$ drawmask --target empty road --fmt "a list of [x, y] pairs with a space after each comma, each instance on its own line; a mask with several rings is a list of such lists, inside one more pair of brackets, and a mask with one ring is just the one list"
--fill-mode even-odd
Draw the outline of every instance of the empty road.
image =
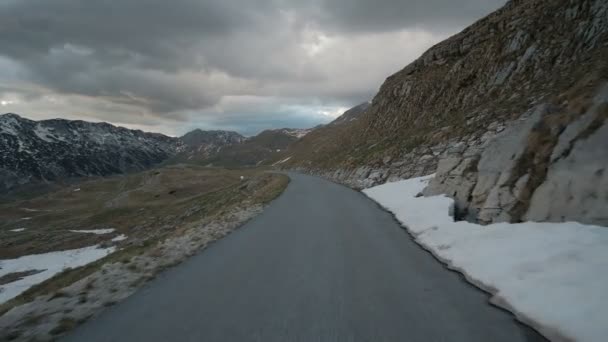
[[66, 341], [309, 341], [535, 341], [543, 339], [532, 330], [516, 322], [511, 315], [488, 304], [487, 295], [469, 285], [457, 274], [447, 270], [429, 254], [420, 248], [390, 215], [360, 193], [315, 177], [291, 174], [292, 181], [284, 193], [260, 215], [237, 231], [180, 265], [165, 272], [126, 300], [110, 308], [78, 328], [66, 337]]

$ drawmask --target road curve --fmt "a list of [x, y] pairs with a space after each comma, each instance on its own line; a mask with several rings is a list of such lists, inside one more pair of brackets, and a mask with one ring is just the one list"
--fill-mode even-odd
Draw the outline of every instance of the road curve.
[[163, 273], [135, 294], [79, 327], [66, 337], [66, 341], [280, 341], [537, 341], [543, 339], [532, 330], [516, 322], [511, 315], [488, 304], [487, 295], [469, 285], [456, 273], [447, 270], [428, 253], [421, 249], [390, 215], [360, 193], [339, 185], [314, 177], [290, 173], [292, 180], [286, 191], [261, 214], [243, 227], [182, 264]]

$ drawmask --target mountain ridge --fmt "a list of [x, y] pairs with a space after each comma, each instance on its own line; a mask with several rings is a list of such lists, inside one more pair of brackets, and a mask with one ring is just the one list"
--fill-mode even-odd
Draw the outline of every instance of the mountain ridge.
[[266, 130], [253, 137], [246, 137], [234, 131], [194, 129], [180, 137], [172, 137], [157, 133], [152, 133], [130, 129], [104, 122], [91, 122], [79, 120], [53, 119], [36, 121], [12, 113], [0, 114], [0, 189], [6, 191], [19, 186], [32, 183], [61, 181], [73, 178], [93, 176], [105, 176], [145, 170], [161, 164], [179, 163], [183, 162], [207, 165], [239, 167], [259, 165], [263, 161], [295, 141], [307, 134], [311, 130], [286, 128]]

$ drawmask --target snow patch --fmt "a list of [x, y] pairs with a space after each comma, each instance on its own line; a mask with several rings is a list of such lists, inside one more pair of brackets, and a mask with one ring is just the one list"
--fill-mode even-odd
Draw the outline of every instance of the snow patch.
[[31, 287], [44, 281], [69, 268], [73, 268], [82, 266], [102, 258], [115, 251], [116, 247], [103, 248], [99, 248], [99, 245], [95, 245], [78, 249], [23, 256], [15, 259], [0, 260], [0, 277], [13, 273], [35, 270], [43, 270], [42, 272], [27, 276], [22, 279], [6, 284], [0, 286], [0, 304], [1, 304], [19, 295]]
[[454, 201], [446, 196], [416, 197], [426, 186], [433, 175], [381, 185], [363, 190], [365, 194], [393, 213], [415, 238], [417, 242], [453, 267], [463, 272], [470, 280], [487, 289], [495, 289], [493, 302], [502, 303], [527, 323], [535, 323], [540, 330], [550, 338], [558, 334], [580, 341], [603, 341], [608, 334], [608, 326], [605, 322], [608, 312], [608, 228], [581, 224], [576, 222], [556, 223], [525, 222], [516, 224], [500, 223], [483, 226], [463, 221], [455, 222], [449, 213]]
[[292, 156], [288, 157], [273, 164], [273, 166], [284, 163], [291, 159], [293, 157], [290, 157]]
[[112, 242], [119, 242], [127, 239], [127, 236], [125, 234], [121, 234], [111, 239]]
[[54, 136], [53, 130], [48, 127], [44, 126], [39, 123], [35, 127], [33, 131], [34, 134], [40, 139], [46, 142], [53, 143], [58, 139]]
[[109, 228], [108, 229], [104, 229], [84, 230], [70, 230], [70, 232], [79, 233], [86, 233], [100, 235], [104, 234], [108, 234], [113, 232], [116, 230], [113, 228]]
[[18, 228], [10, 230], [12, 232], [21, 232], [27, 229], [25, 228]]
[[312, 129], [283, 129], [282, 131], [283, 133], [299, 139], [303, 137], [312, 131]]

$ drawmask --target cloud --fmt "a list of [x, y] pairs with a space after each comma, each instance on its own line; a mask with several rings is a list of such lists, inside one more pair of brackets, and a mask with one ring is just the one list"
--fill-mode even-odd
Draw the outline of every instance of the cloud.
[[457, 1], [443, 0], [377, 0], [373, 1], [365, 0], [312, 0], [304, 2], [293, 1], [294, 4], [300, 4], [299, 10], [305, 12], [309, 19], [324, 29], [345, 34], [351, 34], [375, 32], [384, 32], [409, 28], [420, 28], [430, 31], [448, 31], [456, 27], [462, 27], [502, 6], [507, 0], [461, 0]]
[[[0, 98], [5, 104], [0, 109], [12, 108], [37, 119], [51, 115], [90, 118], [128, 125], [148, 125], [166, 132], [176, 132], [193, 124], [226, 125], [250, 132], [257, 121], [273, 126], [292, 123], [296, 125], [322, 120], [313, 113], [319, 107], [343, 108], [371, 99], [385, 77], [404, 66], [433, 44], [502, 4], [504, 0], [428, 0], [424, 2], [409, 0], [312, 0], [307, 2], [292, 0], [177, 0], [173, 1], [155, 0], [89, 1], [73, 0], [5, 0], [0, 3]], [[262, 111], [222, 108], [238, 98], [245, 100], [264, 98], [275, 105]], [[309, 108], [311, 120], [298, 119], [303, 115], [294, 108]], [[61, 100], [61, 105], [48, 103], [48, 97]]]

